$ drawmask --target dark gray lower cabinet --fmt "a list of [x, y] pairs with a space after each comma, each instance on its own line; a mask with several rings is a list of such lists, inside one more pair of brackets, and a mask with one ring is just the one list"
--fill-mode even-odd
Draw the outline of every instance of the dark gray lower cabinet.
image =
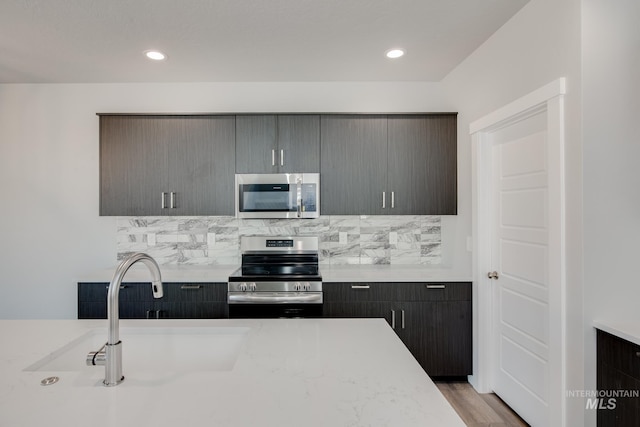
[[[597, 330], [597, 388], [603, 397], [587, 399], [586, 407], [597, 410], [597, 426], [602, 427], [617, 426], [615, 427], [640, 426], [640, 400], [637, 396], [640, 392], [640, 346], [605, 332]], [[622, 391], [621, 395], [615, 395]]]
[[471, 284], [466, 282], [453, 283], [324, 283], [324, 317], [378, 317], [385, 318], [417, 360], [430, 376], [464, 376], [472, 374], [472, 337]]
[[[153, 299], [150, 283], [124, 283], [120, 289], [119, 298], [119, 313], [121, 319], [138, 319], [153, 318], [186, 319], [221, 318], [228, 317], [227, 308], [227, 283], [163, 283], [164, 295], [162, 299]], [[109, 283], [78, 283], [78, 319], [105, 319], [107, 315], [107, 292]]]

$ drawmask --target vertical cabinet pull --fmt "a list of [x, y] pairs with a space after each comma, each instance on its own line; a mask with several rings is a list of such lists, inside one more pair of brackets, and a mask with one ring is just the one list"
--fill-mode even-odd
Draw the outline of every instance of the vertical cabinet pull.
[[395, 331], [395, 310], [391, 310], [391, 326]]
[[394, 198], [395, 200], [394, 193], [396, 192], [392, 191], [391, 194], [391, 208], [394, 208], [395, 206], [395, 205]]
[[[171, 209], [175, 209], [176, 207], [176, 192], [170, 192], [169, 195], [169, 200], [170, 198], [169, 204], [169, 208]], [[165, 192], [161, 192], [161, 209], [167, 209], [167, 205], [166, 201], [167, 193]]]
[[284, 166], [284, 151], [282, 148], [280, 151], [280, 166]]
[[403, 310], [401, 310], [401, 329], [405, 329], [405, 311]]
[[383, 209], [386, 208], [386, 192], [383, 191], [382, 194], [382, 207]]
[[272, 149], [272, 166], [275, 166], [275, 149]]

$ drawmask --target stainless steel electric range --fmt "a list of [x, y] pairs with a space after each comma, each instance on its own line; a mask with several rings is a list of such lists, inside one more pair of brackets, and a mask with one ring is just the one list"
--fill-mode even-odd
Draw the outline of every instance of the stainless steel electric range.
[[242, 236], [241, 241], [242, 266], [229, 277], [228, 292], [229, 318], [238, 318], [321, 317], [323, 304], [322, 279], [319, 270], [318, 238], [311, 236], [276, 237], [270, 236]]

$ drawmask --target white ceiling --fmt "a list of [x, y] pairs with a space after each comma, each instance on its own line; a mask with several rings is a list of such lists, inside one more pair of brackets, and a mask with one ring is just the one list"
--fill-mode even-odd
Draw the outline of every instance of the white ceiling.
[[[439, 81], [525, 5], [530, 0], [0, 0], [0, 83], [171, 82], [269, 81]], [[160, 49], [168, 55], [168, 60], [158, 63], [149, 61], [142, 54], [147, 49]], [[407, 52], [405, 57], [392, 61], [384, 57], [385, 51], [393, 47], [403, 47]]]

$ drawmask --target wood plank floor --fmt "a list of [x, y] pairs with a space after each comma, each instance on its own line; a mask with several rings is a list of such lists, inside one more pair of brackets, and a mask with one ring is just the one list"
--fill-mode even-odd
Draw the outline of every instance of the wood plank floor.
[[496, 395], [492, 393], [484, 394], [478, 394], [468, 382], [460, 381], [434, 381], [436, 385], [468, 427], [524, 427], [529, 426], [519, 416]]

